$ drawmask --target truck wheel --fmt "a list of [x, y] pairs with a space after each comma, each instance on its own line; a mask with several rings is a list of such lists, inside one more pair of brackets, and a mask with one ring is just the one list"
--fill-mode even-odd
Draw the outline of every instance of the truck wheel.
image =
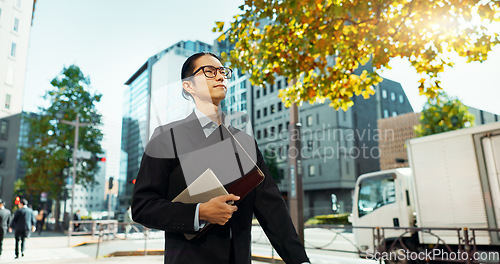
[[[401, 242], [397, 242], [395, 245], [388, 249], [389, 258], [390, 259], [386, 261], [386, 264], [414, 264], [417, 262], [407, 259], [407, 253], [406, 255], [407, 250], [399, 243]], [[392, 241], [387, 241], [386, 246], [390, 247], [392, 245]]]

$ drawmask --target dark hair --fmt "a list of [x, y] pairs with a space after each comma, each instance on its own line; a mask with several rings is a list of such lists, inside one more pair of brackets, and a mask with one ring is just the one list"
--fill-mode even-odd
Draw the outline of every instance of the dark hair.
[[[194, 62], [199, 58], [205, 55], [209, 55], [215, 58], [220, 61], [222, 60], [218, 57], [218, 56], [211, 52], [205, 51], [203, 52], [196, 53], [187, 58], [187, 59], [184, 63], [181, 70], [181, 81], [182, 81], [192, 76], [193, 72], [195, 71], [194, 66]], [[191, 95], [183, 89], [182, 90], [182, 94], [185, 99], [187, 99], [192, 96]]]
[[20, 204], [21, 203], [25, 206], [29, 205], [28, 204], [28, 201], [27, 200], [23, 198], [23, 199], [20, 200]]

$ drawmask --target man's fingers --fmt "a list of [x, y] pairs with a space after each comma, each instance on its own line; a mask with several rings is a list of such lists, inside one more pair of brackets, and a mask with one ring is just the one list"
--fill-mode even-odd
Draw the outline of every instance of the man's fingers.
[[240, 197], [233, 194], [227, 194], [229, 195], [225, 195], [219, 196], [221, 200], [222, 199], [224, 202], [231, 201], [236, 201], [240, 199]]

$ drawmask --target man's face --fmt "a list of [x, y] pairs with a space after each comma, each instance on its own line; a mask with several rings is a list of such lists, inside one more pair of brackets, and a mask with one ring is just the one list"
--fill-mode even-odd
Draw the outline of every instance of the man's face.
[[[203, 72], [203, 70], [199, 70], [193, 77], [192, 81], [194, 94], [192, 93], [193, 97], [197, 98], [200, 100], [211, 102], [217, 105], [225, 98], [227, 90], [227, 81], [218, 70], [215, 78], [207, 78]], [[217, 68], [224, 66], [216, 58], [210, 55], [204, 55], [196, 60], [194, 63], [194, 71], [198, 70], [201, 66], [213, 66]]]

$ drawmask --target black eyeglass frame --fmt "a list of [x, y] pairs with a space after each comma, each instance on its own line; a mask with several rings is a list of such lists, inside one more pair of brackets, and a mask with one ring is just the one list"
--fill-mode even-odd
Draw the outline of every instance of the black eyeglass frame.
[[[205, 72], [205, 68], [212, 68], [217, 71], [221, 73], [221, 74], [225, 79], [229, 79], [232, 77], [232, 73], [233, 71], [231, 68], [222, 66], [223, 67], [217, 67], [210, 65], [204, 65], [206, 66], [202, 66], [195, 71], [193, 72], [192, 76], [193, 76], [201, 70], [202, 70], [206, 78], [215, 78], [217, 74], [217, 72], [216, 71], [214, 76], [210, 76]], [[224, 74], [223, 71], [226, 71], [227, 73], [228, 74]]]

